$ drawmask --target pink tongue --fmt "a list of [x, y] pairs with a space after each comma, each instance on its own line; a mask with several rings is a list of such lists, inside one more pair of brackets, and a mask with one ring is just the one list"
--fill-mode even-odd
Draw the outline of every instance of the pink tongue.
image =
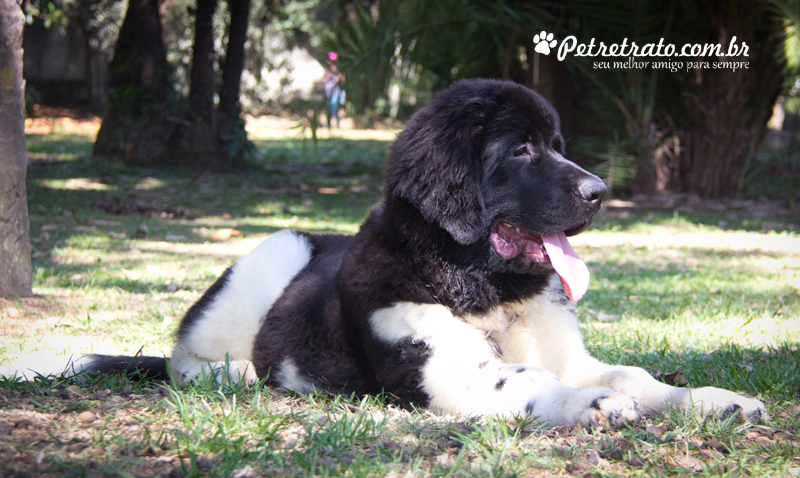
[[564, 233], [556, 234], [542, 237], [545, 248], [549, 256], [551, 263], [560, 277], [563, 288], [569, 297], [571, 301], [576, 302], [584, 295], [588, 288], [590, 277], [588, 268], [571, 247]]

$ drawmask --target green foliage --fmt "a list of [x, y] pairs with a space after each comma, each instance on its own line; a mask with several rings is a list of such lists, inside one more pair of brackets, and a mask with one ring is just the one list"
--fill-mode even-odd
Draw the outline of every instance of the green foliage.
[[353, 4], [348, 16], [325, 37], [325, 45], [340, 54], [340, 68], [347, 74], [346, 93], [358, 112], [388, 103], [411, 106], [427, 102], [433, 92], [461, 78], [480, 77], [496, 77], [505, 62], [517, 52], [516, 45], [531, 32], [543, 25], [543, 19], [549, 17], [547, 11], [529, 4], [518, 10], [512, 2], [490, 2], [478, 3], [459, 0], [437, 1], [425, 0], [406, 2], [384, 0], [376, 2], [367, 8], [358, 3]]
[[784, 64], [789, 74], [796, 77], [800, 72], [800, 0], [765, 0], [772, 9], [775, 20], [779, 22], [784, 30], [779, 34], [782, 38], [782, 49], [776, 52], [780, 62]]
[[28, 0], [23, 4], [23, 8], [25, 15], [26, 24], [32, 24], [35, 19], [39, 19], [43, 21], [46, 28], [53, 26], [63, 26], [67, 24], [68, 18], [62, 9], [57, 6], [56, 2], [49, 0]]
[[233, 133], [220, 135], [223, 142], [223, 149], [230, 159], [233, 159], [241, 156], [245, 161], [250, 162], [254, 161], [257, 156], [257, 147], [248, 137], [245, 127], [244, 120], [238, 119]]

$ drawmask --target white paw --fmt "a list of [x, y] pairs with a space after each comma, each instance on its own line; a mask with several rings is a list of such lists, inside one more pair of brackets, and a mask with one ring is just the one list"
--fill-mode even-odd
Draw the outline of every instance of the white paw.
[[636, 405], [632, 398], [626, 395], [616, 392], [609, 394], [602, 394], [592, 399], [588, 406], [582, 414], [580, 422], [587, 428], [602, 428], [608, 430], [620, 428], [624, 425], [638, 422], [641, 417]]
[[231, 382], [234, 384], [243, 383], [248, 386], [255, 384], [258, 380], [256, 373], [255, 368], [251, 362], [247, 360], [238, 360], [229, 362], [227, 371], [224, 366], [215, 370], [217, 377], [225, 381], [230, 377]]
[[701, 412], [703, 416], [713, 415], [719, 418], [726, 418], [734, 414], [739, 416], [741, 420], [754, 422], [763, 421], [769, 421], [769, 416], [763, 403], [758, 400], [723, 389], [712, 387], [690, 389], [686, 399], [687, 405], [690, 399], [693, 408]]
[[579, 423], [588, 428], [602, 428], [608, 430], [620, 428], [627, 424], [637, 423], [641, 418], [641, 414], [634, 400], [629, 396], [604, 387], [587, 386], [576, 389], [570, 389], [565, 399], [560, 404], [559, 409], [551, 410], [552, 414], [544, 407], [537, 406], [540, 402], [530, 402], [525, 409], [532, 415], [539, 415], [542, 420], [548, 423], [556, 425], [575, 425]]
[[228, 362], [205, 362], [192, 357], [179, 362], [177, 361], [171, 365], [176, 385], [183, 385], [194, 381], [202, 377], [215, 377], [218, 383], [225, 384], [234, 384], [243, 383], [248, 386], [255, 384], [258, 380], [254, 365], [248, 360], [236, 360]]

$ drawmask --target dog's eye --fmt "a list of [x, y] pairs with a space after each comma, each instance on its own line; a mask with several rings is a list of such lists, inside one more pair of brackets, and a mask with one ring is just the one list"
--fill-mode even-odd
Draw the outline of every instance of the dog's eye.
[[529, 150], [527, 145], [524, 145], [512, 151], [511, 156], [514, 157], [518, 157], [529, 154]]

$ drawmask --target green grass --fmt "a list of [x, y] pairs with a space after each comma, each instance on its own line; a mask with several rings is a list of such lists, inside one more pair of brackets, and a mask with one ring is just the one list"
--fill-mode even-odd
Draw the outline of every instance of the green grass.
[[[260, 384], [249, 389], [208, 380], [180, 389], [114, 375], [21, 382], [0, 379], [0, 472], [14, 470], [37, 476], [415, 476], [667, 476], [699, 474], [706, 476], [798, 476], [800, 449], [800, 239], [789, 219], [642, 212], [620, 217], [604, 212], [593, 229], [571, 240], [592, 271], [592, 287], [577, 309], [589, 350], [604, 361], [640, 366], [659, 377], [681, 375], [690, 386], [717, 386], [748, 393], [765, 401], [773, 419], [768, 425], [698, 418], [677, 413], [613, 433], [566, 427], [546, 428], [525, 421], [431, 415], [423, 410], [400, 410], [384, 397], [363, 398], [294, 393]], [[226, 267], [276, 230], [287, 227], [324, 232], [355, 232], [370, 206], [380, 199], [381, 167], [389, 146], [388, 141], [335, 139], [321, 142], [316, 153], [297, 140], [258, 141], [260, 161], [246, 170], [226, 175], [168, 167], [137, 168], [90, 158], [91, 140], [81, 135], [30, 135], [29, 203], [34, 264], [34, 299], [0, 300], [0, 365], [20, 354], [38, 351], [168, 354], [182, 314]], [[236, 229], [243, 234], [217, 243], [210, 236], [219, 229]], [[136, 235], [143, 224], [148, 233]]]

